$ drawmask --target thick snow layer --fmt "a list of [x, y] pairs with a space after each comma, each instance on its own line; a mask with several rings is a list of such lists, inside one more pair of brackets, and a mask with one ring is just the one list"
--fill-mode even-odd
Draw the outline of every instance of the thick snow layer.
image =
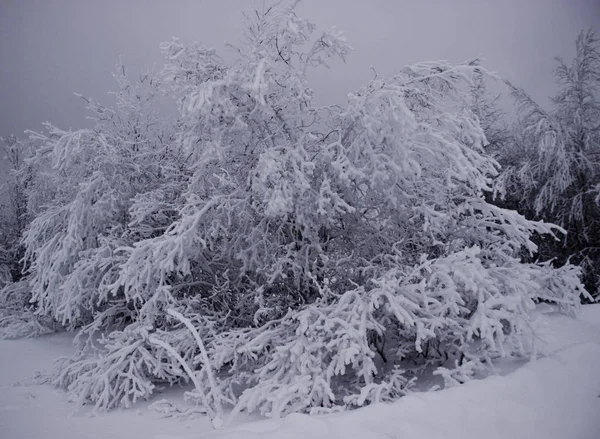
[[[575, 320], [555, 313], [548, 307], [541, 309], [535, 325], [538, 334], [537, 347], [542, 357], [507, 374], [470, 382], [462, 386], [433, 393], [414, 393], [391, 405], [376, 405], [348, 413], [320, 416], [292, 415], [280, 420], [249, 421], [241, 419], [223, 430], [213, 431], [205, 418], [191, 420], [161, 419], [160, 415], [147, 409], [145, 402], [130, 410], [122, 410], [90, 416], [86, 409], [74, 414], [74, 406], [67, 402], [64, 393], [46, 386], [33, 385], [31, 378], [36, 372], [50, 368], [55, 357], [71, 353], [71, 336], [64, 334], [44, 337], [34, 340], [0, 341], [0, 438], [11, 439], [108, 438], [180, 439], [203, 438], [242, 439], [309, 438], [419, 438], [461, 438], [596, 439], [600, 436], [600, 305], [585, 306], [579, 319]], [[515, 365], [507, 360], [499, 371], [505, 373]]]

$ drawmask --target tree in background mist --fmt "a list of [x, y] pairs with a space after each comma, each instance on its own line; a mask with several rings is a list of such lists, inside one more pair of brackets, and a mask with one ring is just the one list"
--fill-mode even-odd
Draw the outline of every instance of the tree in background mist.
[[32, 170], [25, 160], [31, 155], [31, 146], [30, 142], [18, 139], [14, 135], [7, 138], [0, 138], [0, 155], [6, 167], [1, 193], [0, 208], [0, 287], [7, 283], [20, 280], [22, 273], [22, 265], [20, 261], [23, 255], [23, 246], [19, 243], [28, 222], [27, 197], [26, 193], [32, 179]]
[[568, 261], [583, 266], [585, 283], [588, 290], [597, 294], [600, 280], [600, 207], [599, 203], [600, 173], [600, 44], [594, 31], [588, 30], [580, 34], [576, 42], [576, 55], [569, 66], [560, 58], [555, 73], [558, 92], [552, 99], [552, 111], [545, 111], [522, 90], [510, 85], [520, 111], [520, 120], [511, 145], [502, 152], [500, 159], [505, 168], [500, 180], [501, 191], [505, 193], [507, 201], [529, 217], [541, 219], [561, 225], [568, 233], [559, 241], [540, 238], [540, 257], [548, 259], [554, 257], [559, 265]]

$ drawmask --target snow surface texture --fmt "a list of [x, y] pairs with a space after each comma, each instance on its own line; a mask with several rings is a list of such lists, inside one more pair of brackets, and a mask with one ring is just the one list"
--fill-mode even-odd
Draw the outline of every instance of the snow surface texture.
[[554, 312], [550, 306], [540, 307], [535, 325], [539, 337], [537, 341], [541, 357], [507, 374], [515, 365], [508, 360], [499, 367], [500, 375], [437, 392], [411, 394], [390, 405], [378, 404], [350, 412], [321, 416], [291, 415], [283, 419], [255, 421], [239, 419], [231, 427], [214, 432], [205, 416], [189, 420], [159, 418], [159, 414], [148, 409], [145, 402], [129, 410], [121, 410], [89, 416], [85, 411], [74, 413], [74, 405], [68, 403], [64, 394], [50, 387], [32, 384], [35, 372], [45, 370], [51, 366], [56, 356], [72, 353], [71, 334], [61, 334], [30, 340], [0, 341], [0, 438], [11, 439], [127, 438], [164, 439], [219, 438], [223, 439], [328, 438], [390, 438], [447, 439], [460, 438], [597, 439], [600, 435], [600, 375], [597, 368], [600, 363], [600, 305], [584, 306], [580, 318], [576, 320]]

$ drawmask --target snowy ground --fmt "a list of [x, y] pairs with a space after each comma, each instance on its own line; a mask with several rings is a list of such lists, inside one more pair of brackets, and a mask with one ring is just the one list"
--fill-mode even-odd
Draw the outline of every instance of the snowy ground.
[[[585, 306], [578, 321], [555, 313], [548, 308], [541, 312], [536, 324], [539, 336], [538, 347], [545, 356], [503, 376], [496, 376], [438, 392], [412, 394], [391, 405], [376, 405], [349, 413], [323, 416], [292, 415], [282, 420], [247, 421], [241, 419], [228, 428], [218, 431], [211, 430], [206, 419], [181, 420], [160, 418], [159, 414], [148, 409], [147, 401], [130, 410], [122, 410], [90, 416], [86, 410], [74, 413], [74, 406], [67, 402], [64, 394], [50, 387], [31, 384], [33, 375], [50, 367], [57, 356], [67, 355], [72, 351], [70, 334], [48, 336], [34, 340], [0, 341], [0, 439], [56, 439], [121, 438], [168, 439], [219, 438], [223, 439], [328, 438], [420, 439], [441, 438], [447, 439], [490, 438], [600, 439], [600, 305]], [[505, 371], [515, 367], [508, 362], [504, 366]]]

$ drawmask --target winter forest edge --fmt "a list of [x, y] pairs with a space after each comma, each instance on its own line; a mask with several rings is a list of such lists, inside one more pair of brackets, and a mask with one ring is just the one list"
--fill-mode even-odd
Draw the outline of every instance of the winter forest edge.
[[[247, 12], [243, 44], [232, 46], [227, 60], [200, 44], [187, 45], [176, 39], [160, 45], [167, 63], [161, 71], [131, 75], [122, 64], [114, 74], [116, 106], [108, 107], [82, 96], [96, 126], [69, 132], [48, 124], [44, 131], [0, 140], [10, 171], [3, 182], [9, 195], [0, 220], [0, 338], [32, 337], [55, 331], [77, 331], [78, 354], [62, 360], [47, 380], [68, 392], [76, 402], [102, 409], [129, 407], [138, 400], [151, 398], [157, 388], [186, 382], [194, 387], [185, 395], [207, 413], [216, 429], [243, 410], [277, 418], [293, 412], [325, 413], [396, 400], [412, 390], [426, 373], [439, 376], [446, 388], [491, 372], [498, 357], [534, 357], [530, 319], [536, 304], [547, 301], [573, 316], [582, 303], [596, 300], [600, 284], [600, 45], [593, 30], [583, 31], [577, 39], [572, 64], [557, 58], [555, 95], [550, 111], [541, 107], [523, 90], [487, 71], [477, 58], [455, 65], [444, 62], [425, 62], [406, 67], [390, 78], [375, 76], [362, 88], [349, 94], [346, 107], [316, 107], [306, 74], [347, 58], [353, 50], [338, 30], [319, 32], [311, 22], [297, 15], [295, 2]], [[514, 99], [518, 120], [510, 125], [488, 90], [489, 83], [501, 83]], [[178, 117], [169, 118], [156, 111], [156, 102], [166, 96], [178, 103]]]

